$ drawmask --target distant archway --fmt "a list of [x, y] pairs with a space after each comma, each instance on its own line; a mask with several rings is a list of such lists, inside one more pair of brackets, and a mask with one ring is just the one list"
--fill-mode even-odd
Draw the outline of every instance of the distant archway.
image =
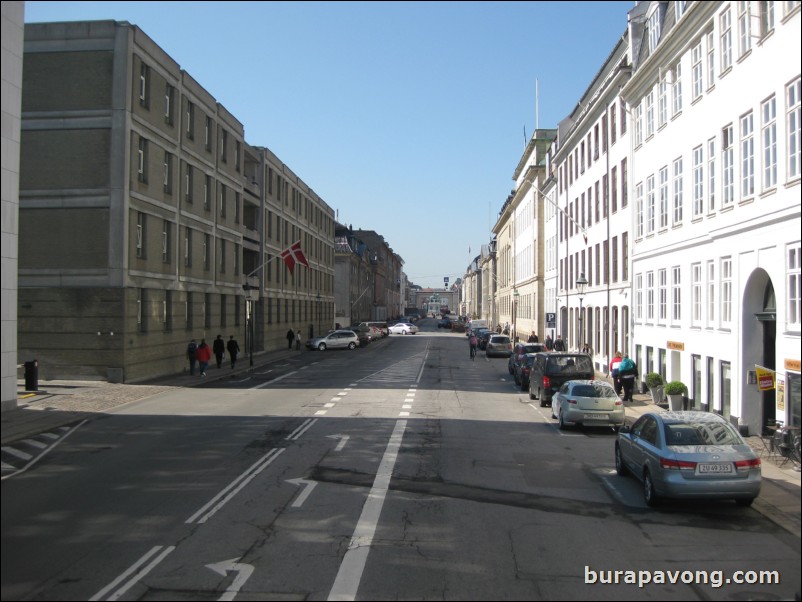
[[776, 297], [771, 279], [765, 270], [759, 268], [754, 270], [747, 280], [744, 290], [742, 307], [741, 344], [743, 361], [741, 379], [743, 390], [741, 397], [741, 421], [750, 426], [750, 433], [760, 433], [768, 422], [775, 420], [776, 392], [772, 390], [762, 392], [758, 390], [753, 378], [747, 378], [750, 372], [754, 372], [756, 364], [774, 371], [776, 367]]

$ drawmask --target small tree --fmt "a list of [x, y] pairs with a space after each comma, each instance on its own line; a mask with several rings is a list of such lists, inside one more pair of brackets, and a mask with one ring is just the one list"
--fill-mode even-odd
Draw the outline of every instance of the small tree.
[[654, 389], [660, 387], [664, 385], [664, 381], [662, 377], [659, 373], [654, 372], [650, 372], [646, 374], [645, 380], [646, 386], [650, 389]]
[[686, 395], [688, 390], [686, 385], [680, 381], [671, 381], [666, 384], [664, 389], [665, 395]]

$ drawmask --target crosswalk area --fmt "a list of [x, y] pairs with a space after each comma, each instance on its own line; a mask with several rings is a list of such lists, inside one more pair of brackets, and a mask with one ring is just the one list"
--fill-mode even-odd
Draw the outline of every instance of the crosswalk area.
[[51, 431], [38, 434], [29, 438], [16, 441], [0, 448], [0, 465], [2, 477], [4, 479], [28, 468], [65, 437], [74, 428], [68, 425], [56, 428]]

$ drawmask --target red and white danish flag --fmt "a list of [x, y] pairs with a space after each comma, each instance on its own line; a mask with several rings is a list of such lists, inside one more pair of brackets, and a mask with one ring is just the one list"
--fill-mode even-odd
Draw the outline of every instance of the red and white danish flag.
[[299, 263], [307, 267], [310, 267], [307, 260], [301, 249], [301, 242], [299, 240], [281, 253], [281, 257], [292, 274], [296, 263]]

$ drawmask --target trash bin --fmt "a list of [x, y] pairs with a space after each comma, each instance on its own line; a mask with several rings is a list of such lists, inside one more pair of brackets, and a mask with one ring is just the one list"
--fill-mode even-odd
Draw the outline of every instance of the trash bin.
[[38, 391], [38, 360], [24, 362], [25, 390], [28, 391]]

